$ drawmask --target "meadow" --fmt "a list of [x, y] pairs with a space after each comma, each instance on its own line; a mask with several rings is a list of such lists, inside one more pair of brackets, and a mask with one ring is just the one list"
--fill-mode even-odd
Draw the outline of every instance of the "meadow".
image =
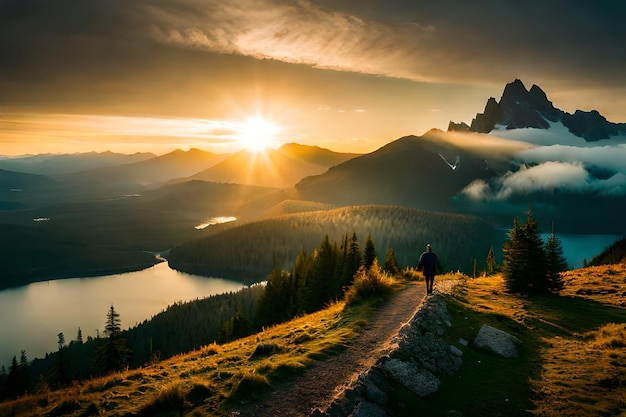
[[[445, 415], [445, 410], [460, 410], [464, 416], [623, 416], [626, 412], [626, 401], [623, 386], [626, 379], [626, 309], [623, 304], [626, 278], [626, 264], [579, 269], [565, 273], [565, 287], [561, 294], [528, 297], [507, 293], [502, 276], [496, 275], [474, 279], [456, 274], [446, 277], [460, 281], [453, 293], [445, 296], [451, 316], [451, 326], [444, 336], [449, 343], [460, 346], [464, 354], [461, 372], [443, 381], [440, 391], [425, 399], [417, 399], [400, 389], [395, 390], [396, 415], [414, 415], [415, 409], [432, 416]], [[344, 301], [335, 302], [323, 310], [265, 329], [259, 333], [221, 345], [211, 344], [194, 351], [143, 367], [73, 384], [61, 391], [51, 391], [46, 385], [16, 400], [0, 404], [0, 416], [168, 415], [227, 416], [240, 402], [261, 401], [275, 384], [290, 380], [317, 361], [322, 361], [343, 351], [355, 338], [376, 312], [381, 298], [373, 298], [366, 302], [347, 305]], [[482, 324], [488, 324], [513, 334], [521, 341], [518, 358], [504, 359], [487, 352], [458, 344], [461, 339], [471, 341]], [[277, 346], [273, 354], [258, 354], [259, 345]], [[399, 281], [394, 288], [402, 288], [404, 283]]]

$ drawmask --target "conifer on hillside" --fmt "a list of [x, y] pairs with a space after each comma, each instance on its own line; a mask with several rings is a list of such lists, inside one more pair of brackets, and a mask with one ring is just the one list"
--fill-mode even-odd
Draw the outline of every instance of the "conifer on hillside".
[[377, 255], [374, 243], [372, 239], [371, 235], [368, 235], [364, 249], [363, 264], [366, 269], [370, 269], [374, 262], [377, 258]]
[[108, 337], [96, 349], [96, 361], [104, 372], [120, 370], [128, 366], [131, 352], [127, 345], [127, 341], [122, 335], [120, 314], [116, 312], [112, 304], [106, 318], [104, 334]]
[[503, 259], [502, 272], [508, 289], [515, 292], [535, 294], [560, 289], [560, 273], [567, 268], [559, 241], [554, 234], [544, 246], [539, 230], [538, 223], [528, 209], [526, 222], [521, 226], [516, 218], [509, 233], [509, 240], [503, 245]]
[[390, 247], [387, 252], [386, 259], [382, 269], [387, 273], [393, 276], [400, 272], [400, 268], [396, 260], [394, 248]]
[[568, 267], [566, 259], [563, 254], [563, 250], [560, 241], [555, 234], [553, 229], [551, 234], [548, 238], [545, 245], [547, 266], [547, 281], [548, 289], [557, 291], [563, 289], [563, 281], [560, 273], [566, 271]]

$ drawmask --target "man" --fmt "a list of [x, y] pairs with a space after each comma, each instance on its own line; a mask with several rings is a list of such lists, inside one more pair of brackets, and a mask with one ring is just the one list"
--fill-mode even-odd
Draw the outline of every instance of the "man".
[[426, 244], [426, 251], [421, 254], [418, 265], [418, 269], [422, 270], [425, 278], [426, 283], [427, 295], [432, 295], [433, 290], [434, 278], [436, 273], [437, 265], [437, 255], [433, 252], [430, 244]]

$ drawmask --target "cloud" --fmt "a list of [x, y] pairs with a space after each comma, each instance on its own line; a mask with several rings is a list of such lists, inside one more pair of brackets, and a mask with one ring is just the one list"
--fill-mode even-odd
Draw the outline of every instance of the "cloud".
[[392, 26], [373, 20], [361, 18], [351, 14], [324, 8], [307, 1], [289, 2], [241, 0], [227, 3], [209, 4], [201, 19], [173, 19], [162, 23], [154, 28], [153, 35], [156, 40], [163, 43], [227, 54], [239, 54], [260, 59], [271, 59], [298, 64], [306, 64], [321, 68], [418, 79], [428, 78], [425, 71], [415, 71], [430, 53], [421, 46], [429, 44], [425, 40], [432, 37], [433, 27], [406, 23]]
[[588, 166], [593, 166], [617, 173], [621, 173], [626, 174], [626, 144], [620, 144], [613, 146], [605, 146], [583, 147], [558, 145], [538, 147], [520, 152], [517, 156], [521, 160], [528, 163], [543, 163], [549, 161], [559, 161], [572, 163], [581, 162]]
[[626, 196], [626, 175], [621, 172], [616, 173], [607, 178], [597, 178], [589, 173], [582, 162], [567, 162], [549, 161], [527, 168], [523, 165], [517, 172], [510, 172], [489, 182], [480, 179], [472, 182], [461, 193], [474, 201], [498, 200], [503, 201], [513, 197], [530, 195], [534, 193], [553, 193], [596, 194], [607, 196]]

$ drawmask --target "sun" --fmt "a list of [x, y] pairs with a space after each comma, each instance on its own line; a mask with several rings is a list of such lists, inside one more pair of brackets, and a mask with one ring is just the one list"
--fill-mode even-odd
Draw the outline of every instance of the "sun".
[[260, 116], [255, 116], [247, 119], [246, 123], [243, 123], [239, 131], [238, 139], [242, 147], [253, 152], [259, 152], [275, 145], [279, 128], [277, 124]]

